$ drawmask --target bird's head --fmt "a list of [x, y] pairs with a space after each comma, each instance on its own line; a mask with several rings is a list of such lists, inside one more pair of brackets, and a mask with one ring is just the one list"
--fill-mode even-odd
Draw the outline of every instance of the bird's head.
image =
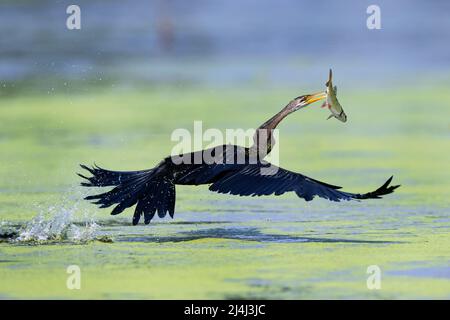
[[318, 93], [303, 95], [296, 98], [289, 103], [288, 106], [290, 112], [293, 112], [305, 107], [314, 102], [319, 101], [326, 98], [326, 92], [318, 92]]

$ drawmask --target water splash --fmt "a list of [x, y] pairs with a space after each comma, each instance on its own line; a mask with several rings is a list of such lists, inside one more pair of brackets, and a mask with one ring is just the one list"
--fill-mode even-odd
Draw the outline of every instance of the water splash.
[[3, 222], [0, 222], [0, 241], [4, 241], [9, 239], [14, 238], [18, 236], [18, 231], [16, 227], [9, 222], [5, 221], [1, 221]]
[[18, 232], [18, 236], [11, 240], [12, 242], [27, 243], [40, 243], [38, 244], [53, 242], [68, 242], [83, 243], [97, 239], [100, 227], [96, 222], [85, 213], [84, 222], [76, 224], [73, 220], [74, 215], [78, 208], [76, 204], [67, 205], [65, 201], [59, 206], [52, 206], [42, 211], [23, 227]]

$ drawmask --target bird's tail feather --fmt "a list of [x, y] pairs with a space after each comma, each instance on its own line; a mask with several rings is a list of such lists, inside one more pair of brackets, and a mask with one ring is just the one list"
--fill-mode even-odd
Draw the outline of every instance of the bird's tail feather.
[[80, 174], [77, 174], [88, 182], [81, 182], [81, 186], [94, 187], [115, 186], [112, 190], [101, 194], [89, 196], [84, 199], [89, 200], [94, 200], [93, 203], [105, 208], [117, 204], [110, 214], [114, 215], [118, 214], [127, 208], [137, 204], [133, 217], [133, 226], [139, 222], [141, 216], [144, 215], [144, 221], [147, 225], [158, 211], [158, 217], [163, 218], [168, 213], [173, 219], [175, 204], [175, 186], [172, 181], [163, 176], [157, 176], [154, 169], [138, 171], [114, 171], [108, 170], [95, 166], [90, 168], [81, 164], [81, 167], [93, 175], [90, 178]]
[[394, 190], [401, 186], [399, 185], [390, 185], [391, 182], [393, 178], [393, 176], [391, 176], [383, 185], [374, 191], [363, 194], [355, 194], [354, 197], [356, 199], [378, 199], [385, 195], [389, 194], [394, 192]]

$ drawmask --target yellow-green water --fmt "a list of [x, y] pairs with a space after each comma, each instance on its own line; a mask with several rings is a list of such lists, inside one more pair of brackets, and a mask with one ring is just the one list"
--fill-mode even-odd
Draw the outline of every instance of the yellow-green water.
[[[104, 167], [119, 170], [134, 170], [152, 167], [169, 153], [174, 143], [170, 141], [170, 133], [177, 128], [192, 128], [194, 120], [203, 120], [203, 128], [255, 128], [286, 104], [289, 99], [303, 93], [293, 90], [162, 89], [146, 91], [100, 92], [96, 94], [33, 96], [0, 99], [0, 217], [3, 229], [23, 229], [39, 213], [57, 216], [73, 211], [73, 223], [80, 227], [94, 219], [99, 226], [96, 233], [114, 241], [109, 243], [93, 240], [86, 243], [64, 238], [41, 242], [11, 242], [5, 239], [0, 244], [0, 298], [7, 298], [281, 298], [450, 298], [449, 180], [450, 176], [450, 95], [445, 84], [435, 86], [356, 93], [340, 91], [340, 99], [349, 118], [346, 124], [333, 120], [326, 121], [329, 112], [314, 105], [290, 116], [280, 127], [280, 162], [283, 167], [303, 173], [320, 180], [344, 186], [344, 190], [358, 192], [369, 191], [377, 187], [393, 174], [395, 183], [403, 184], [397, 192], [378, 201], [332, 203], [318, 199], [307, 203], [292, 194], [262, 198], [242, 198], [210, 193], [206, 187], [178, 187], [175, 219], [154, 219], [150, 225], [131, 226], [131, 209], [115, 217], [81, 200], [89, 191], [76, 186], [80, 180], [76, 175], [79, 163], [96, 163]], [[68, 290], [66, 267], [75, 264], [81, 269], [81, 290]], [[368, 290], [366, 268], [376, 264], [381, 270], [381, 290]]]

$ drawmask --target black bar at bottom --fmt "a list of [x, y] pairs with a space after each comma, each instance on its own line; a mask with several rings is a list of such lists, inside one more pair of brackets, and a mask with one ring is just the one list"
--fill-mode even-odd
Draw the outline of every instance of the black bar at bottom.
[[290, 315], [300, 319], [306, 317], [306, 311], [317, 317], [323, 314], [331, 314], [335, 315], [342, 314], [349, 316], [353, 315], [359, 318], [368, 313], [372, 316], [386, 317], [386, 306], [399, 308], [403, 316], [424, 308], [424, 304], [431, 304], [434, 312], [439, 307], [448, 307], [448, 301], [393, 301], [389, 300], [377, 301], [365, 301], [349, 300], [345, 301], [329, 300], [325, 301], [317, 300], [172, 300], [144, 300], [140, 301], [132, 300], [59, 300], [54, 301], [48, 300], [4, 300], [0, 302], [0, 307], [3, 313], [8, 309], [21, 316], [25, 313], [47, 315], [51, 315], [55, 308], [63, 310], [71, 317], [79, 316], [85, 318], [94, 309], [104, 316], [111, 315], [128, 319], [133, 313], [146, 314], [152, 318], [157, 314], [178, 319], [234, 319], [238, 318], [259, 319], [272, 319], [284, 315]]

